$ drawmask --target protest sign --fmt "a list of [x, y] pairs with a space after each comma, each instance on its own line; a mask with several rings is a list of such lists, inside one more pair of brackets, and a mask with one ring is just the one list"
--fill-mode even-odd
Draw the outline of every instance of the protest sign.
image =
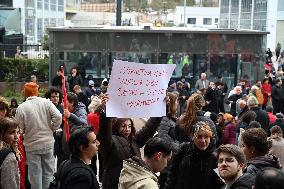
[[124, 61], [115, 60], [113, 64], [112, 72], [109, 83], [108, 90], [109, 97], [110, 99], [106, 105], [106, 113], [107, 117], [132, 118], [157, 117], [166, 116], [166, 104], [164, 100], [166, 95], [166, 91], [168, 86], [169, 81], [175, 68], [175, 64], [152, 64], [132, 63]]

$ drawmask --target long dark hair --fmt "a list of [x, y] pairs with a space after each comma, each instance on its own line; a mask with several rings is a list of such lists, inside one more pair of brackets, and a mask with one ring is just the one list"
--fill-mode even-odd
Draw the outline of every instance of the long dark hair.
[[136, 130], [134, 126], [133, 120], [129, 118], [112, 118], [111, 124], [112, 126], [112, 131], [113, 135], [121, 136], [120, 132], [119, 131], [120, 127], [124, 124], [124, 122], [129, 120], [131, 123], [131, 132], [129, 136], [128, 140], [131, 141], [135, 139], [135, 136]]

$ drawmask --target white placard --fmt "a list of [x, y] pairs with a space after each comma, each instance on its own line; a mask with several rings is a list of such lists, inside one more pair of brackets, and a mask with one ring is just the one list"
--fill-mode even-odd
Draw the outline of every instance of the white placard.
[[107, 117], [131, 118], [157, 117], [166, 116], [166, 104], [164, 100], [166, 95], [166, 91], [168, 86], [169, 81], [175, 68], [175, 64], [151, 64], [133, 63], [125, 61], [115, 60], [113, 66], [108, 88], [109, 100], [106, 106], [106, 113]]

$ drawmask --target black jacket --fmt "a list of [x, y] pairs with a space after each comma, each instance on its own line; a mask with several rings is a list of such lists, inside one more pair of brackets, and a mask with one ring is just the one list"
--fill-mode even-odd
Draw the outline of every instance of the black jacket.
[[69, 161], [64, 161], [60, 166], [58, 171], [58, 175], [60, 182], [61, 187], [65, 189], [98, 189], [100, 188], [95, 174], [92, 170], [89, 165], [87, 165], [81, 160], [75, 157], [71, 157]]
[[72, 75], [68, 77], [69, 89], [70, 92], [73, 92], [73, 89], [75, 85], [77, 85], [81, 86], [83, 83], [81, 76], [82, 75], [77, 74], [79, 75], [76, 75], [74, 78]]
[[225, 101], [227, 105], [228, 103], [229, 105], [230, 101], [232, 101], [230, 113], [235, 117], [236, 115], [236, 104], [237, 100], [241, 98], [243, 96], [241, 95], [234, 94], [232, 95]]
[[243, 175], [236, 180], [232, 185], [225, 189], [251, 189], [252, 187], [253, 184], [254, 186], [254, 178], [250, 175], [247, 174]]
[[213, 154], [214, 149], [212, 141], [209, 146], [206, 150], [202, 151], [196, 148], [193, 143], [189, 142], [190, 143], [185, 143], [181, 145], [180, 149], [177, 154], [173, 157], [173, 161], [168, 174], [164, 189], [220, 189], [224, 183], [220, 179], [213, 169], [217, 168], [217, 162], [215, 157]]
[[272, 88], [272, 92], [271, 94], [273, 102], [279, 102], [283, 100], [284, 96], [284, 91], [282, 86], [280, 86], [274, 85]]
[[204, 96], [206, 102], [206, 106], [204, 107], [205, 111], [213, 112], [217, 114], [218, 112], [219, 114], [218, 99], [221, 97], [219, 97], [216, 89], [214, 90], [210, 87], [209, 87], [206, 92]]
[[119, 178], [121, 170], [123, 166], [123, 160], [136, 156], [141, 157], [140, 150], [146, 143], [155, 133], [157, 129], [160, 124], [162, 118], [150, 118], [142, 129], [135, 134], [135, 140], [130, 142], [125, 139], [125, 138], [112, 134], [111, 119], [106, 117], [105, 113], [100, 113], [100, 128], [98, 133], [97, 138], [100, 142], [100, 150], [103, 156], [104, 160], [104, 170], [103, 174], [102, 183], [104, 189], [114, 189], [118, 188]]
[[263, 110], [259, 107], [254, 107], [250, 109], [256, 113], [256, 117], [255, 121], [258, 121], [261, 125], [262, 128], [268, 133], [269, 133], [269, 118], [266, 112], [266, 111]]
[[247, 175], [254, 178], [252, 179], [255, 180], [255, 178], [258, 172], [262, 171], [264, 168], [268, 167], [272, 167], [277, 169], [281, 169], [281, 166], [278, 158], [272, 155], [265, 155], [267, 156], [262, 156], [254, 158], [249, 161], [248, 161], [246, 169], [244, 171], [244, 175]]

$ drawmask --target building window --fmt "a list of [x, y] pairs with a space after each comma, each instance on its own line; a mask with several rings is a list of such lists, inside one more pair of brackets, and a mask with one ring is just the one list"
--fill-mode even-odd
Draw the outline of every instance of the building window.
[[196, 24], [196, 18], [188, 18], [187, 20], [187, 24]]
[[58, 0], [58, 11], [63, 12], [64, 10], [64, 1], [62, 0]]
[[44, 21], [44, 28], [47, 29], [45, 28], [49, 27], [49, 18], [45, 18]]
[[45, 0], [44, 3], [44, 9], [48, 11], [49, 9], [49, 0]]
[[218, 22], [218, 18], [215, 18], [215, 19], [214, 23], [217, 24]]
[[25, 7], [34, 7], [34, 0], [25, 0]]
[[212, 25], [212, 18], [203, 18], [203, 25]]
[[51, 18], [50, 21], [50, 25], [51, 27], [55, 27], [56, 25], [56, 18]]
[[42, 7], [42, 0], [37, 0], [37, 9], [40, 9], [41, 11]]
[[56, 0], [50, 0], [50, 7], [51, 11], [56, 11]]
[[58, 18], [57, 21], [57, 26], [64, 26], [64, 19], [62, 18]]
[[26, 35], [33, 36], [34, 36], [34, 19], [28, 18], [29, 19], [25, 19], [25, 29]]
[[41, 42], [43, 34], [43, 24], [42, 26], [43, 23], [42, 18], [38, 18], [37, 21], [37, 34], [38, 42]]

